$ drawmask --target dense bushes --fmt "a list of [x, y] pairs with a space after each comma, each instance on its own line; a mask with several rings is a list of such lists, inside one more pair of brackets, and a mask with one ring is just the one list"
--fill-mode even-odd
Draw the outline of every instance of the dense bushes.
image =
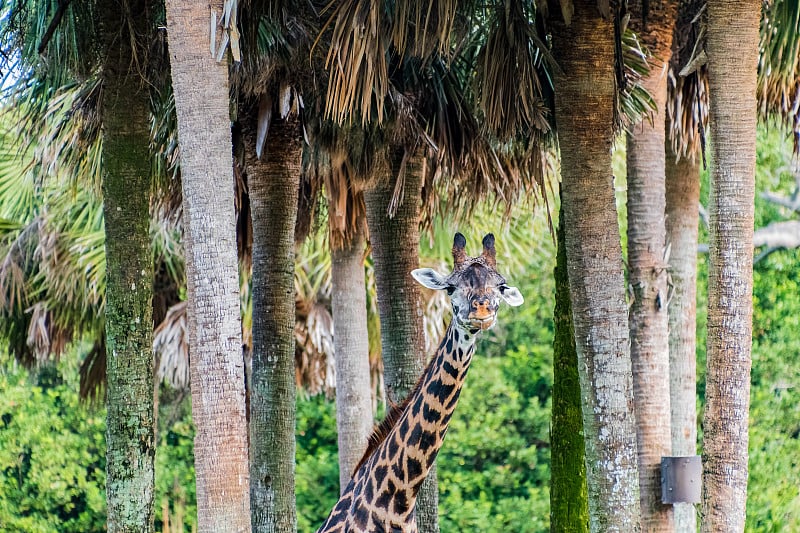
[[57, 370], [49, 368], [29, 379], [27, 373], [6, 363], [5, 371], [0, 374], [0, 463], [0, 530], [29, 532], [50, 531], [85, 533], [105, 531], [105, 466], [104, 443], [105, 413], [79, 405], [77, 394], [71, 385], [62, 383]]

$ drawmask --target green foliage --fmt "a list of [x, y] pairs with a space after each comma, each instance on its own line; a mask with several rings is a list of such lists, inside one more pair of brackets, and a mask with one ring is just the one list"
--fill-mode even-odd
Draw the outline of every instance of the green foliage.
[[105, 475], [104, 412], [80, 406], [75, 388], [63, 383], [57, 369], [45, 367], [35, 376], [28, 377], [26, 372], [5, 361], [5, 371], [0, 374], [0, 419], [0, 531], [22, 531], [99, 532], [105, 530]]
[[[440, 521], [442, 531], [519, 532], [546, 531], [549, 527], [549, 401], [544, 402], [534, 393], [543, 383], [547, 385], [549, 361], [534, 354], [534, 350], [521, 348], [502, 358], [475, 358], [455, 416], [452, 420], [445, 445], [439, 455]], [[547, 377], [542, 381], [542, 369]]]
[[325, 399], [324, 394], [309, 398], [298, 397], [297, 404], [296, 492], [297, 502], [298, 531], [315, 531], [322, 523], [338, 499], [339, 489], [335, 404]]
[[800, 250], [776, 252], [754, 266], [754, 282], [753, 363], [751, 379], [750, 438], [750, 480], [748, 490], [747, 531], [761, 532], [800, 531], [800, 495], [797, 482], [800, 476], [800, 363], [798, 356], [800, 345], [797, 334], [800, 329], [800, 273], [796, 267], [800, 262]]
[[[197, 514], [196, 503], [193, 447], [194, 433], [189, 407], [188, 399], [176, 404], [177, 413], [170, 413], [171, 420], [166, 420], [166, 413], [162, 410], [159, 445], [156, 452], [155, 476], [156, 490], [156, 530], [159, 531], [163, 528], [165, 512], [169, 514], [170, 531], [180, 530], [178, 522], [184, 523], [184, 530], [195, 531], [197, 524]], [[165, 409], [172, 409], [168, 405]]]
[[[0, 531], [80, 533], [102, 532], [106, 530], [105, 477], [105, 409], [80, 403], [78, 395], [78, 358], [74, 348], [66, 354], [59, 363], [40, 367], [32, 373], [20, 367], [5, 355], [0, 362], [0, 505]], [[193, 450], [194, 433], [189, 412], [189, 401], [162, 404], [160, 440], [156, 455], [156, 529], [163, 525], [162, 514], [166, 505], [173, 529], [177, 518], [189, 532], [196, 526], [196, 516]]]

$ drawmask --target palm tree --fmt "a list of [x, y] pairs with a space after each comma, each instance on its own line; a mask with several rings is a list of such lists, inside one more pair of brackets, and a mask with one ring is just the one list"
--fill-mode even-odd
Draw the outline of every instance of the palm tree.
[[[170, 0], [166, 3], [167, 25], [180, 150], [189, 314], [188, 326], [191, 351], [192, 411], [197, 430], [194, 451], [197, 482], [198, 524], [202, 531], [241, 531], [249, 529], [250, 519], [248, 455], [238, 273], [237, 266], [227, 63], [216, 60], [209, 50], [209, 12], [205, 5]], [[226, 29], [231, 19], [222, 16], [222, 2], [211, 2], [212, 12]], [[221, 38], [211, 40], [212, 49], [226, 51]], [[214, 34], [224, 35], [217, 24]]]
[[[707, 79], [705, 66], [683, 76], [678, 73], [689, 62], [696, 45], [699, 29], [696, 21], [700, 2], [682, 2], [674, 30], [673, 51], [668, 74], [668, 87], [666, 127], [668, 138], [666, 142], [666, 232], [669, 251], [669, 271], [672, 293], [669, 303], [670, 400], [672, 456], [694, 456], [697, 448], [696, 375], [696, 330], [697, 254], [700, 193], [700, 174], [702, 135], [707, 125]], [[677, 502], [674, 506], [674, 522], [676, 531], [696, 531], [696, 511], [693, 504]]]
[[708, 57], [711, 143], [714, 153], [710, 167], [711, 197], [709, 209], [710, 223], [706, 404], [704, 416], [703, 531], [744, 531], [747, 486], [748, 426], [752, 329], [752, 275], [753, 245], [757, 67], [761, 2], [755, 0], [728, 2], [710, 0], [708, 4], [706, 48]]
[[363, 453], [372, 430], [372, 390], [370, 364], [369, 322], [365, 284], [366, 229], [366, 210], [362, 191], [357, 191], [357, 181], [348, 169], [348, 156], [334, 156], [328, 158], [324, 181], [328, 204], [329, 237], [331, 257], [331, 305], [335, 331], [334, 340], [335, 347], [336, 403], [339, 467], [340, 491], [344, 491]]
[[105, 327], [106, 338], [107, 416], [107, 495], [109, 531], [132, 532], [153, 531], [155, 450], [152, 303], [153, 260], [150, 249], [150, 161], [149, 94], [142, 75], [135, 67], [137, 58], [144, 57], [149, 33], [149, 17], [147, 1], [128, 1], [123, 10], [107, 4], [101, 11], [104, 49], [102, 114], [103, 148], [103, 205], [107, 267]]
[[245, 129], [245, 163], [253, 229], [252, 258], [252, 367], [250, 397], [250, 454], [252, 527], [256, 531], [296, 531], [294, 484], [295, 442], [295, 340], [294, 336], [295, 314], [294, 268], [295, 260], [295, 230], [303, 145], [301, 125], [296, 111], [290, 114], [288, 108], [285, 116], [271, 120], [264, 161], [256, 155], [255, 130]]
[[243, 169], [247, 179], [252, 225], [252, 366], [250, 396], [251, 496], [252, 528], [257, 531], [296, 531], [294, 479], [295, 449], [295, 301], [294, 270], [296, 237], [302, 237], [298, 220], [298, 205], [306, 114], [303, 104], [314, 100], [314, 62], [310, 60], [312, 39], [318, 32], [318, 15], [310, 2], [299, 5], [276, 1], [243, 3], [241, 13], [245, 44], [241, 64], [237, 66], [234, 84], [239, 102], [237, 118], [242, 127], [244, 158]]
[[615, 119], [615, 21], [620, 15], [606, 3], [589, 1], [565, 3], [562, 12], [550, 14], [554, 56], [559, 67], [554, 79], [555, 113], [560, 149], [567, 266], [581, 382], [591, 531], [633, 530], [639, 527], [640, 511], [629, 339], [622, 256], [611, 175], [611, 156]]
[[[3, 14], [3, 32], [13, 49], [10, 56], [20, 58], [15, 68], [21, 74], [16, 95], [24, 121], [57, 131], [67, 122], [64, 114], [49, 115], [50, 96], [68, 82], [84, 78], [84, 88], [97, 99], [100, 85], [85, 75], [98, 68], [103, 90], [100, 101], [104, 161], [102, 175], [107, 253], [106, 336], [108, 390], [107, 397], [107, 470], [108, 528], [112, 531], [153, 531], [154, 424], [152, 338], [152, 263], [149, 235], [150, 164], [149, 159], [149, 97], [141, 82], [146, 68], [145, 55], [150, 28], [147, 2], [128, 3], [122, 11], [103, 5], [99, 11], [100, 25], [77, 23], [87, 15], [84, 8], [67, 9], [68, 4], [61, 5], [49, 20], [42, 8], [14, 1]], [[91, 159], [91, 148], [99, 147], [99, 130], [88, 128], [88, 142], [79, 142], [63, 154], [75, 177], [85, 167], [75, 159]], [[57, 336], [38, 350], [46, 357], [82, 327], [63, 321], [51, 329]], [[39, 306], [38, 323], [55, 317], [45, 307]], [[131, 20], [120, 16], [121, 12], [132, 14]], [[92, 353], [101, 353], [100, 343]], [[88, 120], [94, 127], [101, 122]]]
[[627, 136], [627, 199], [629, 283], [632, 290], [629, 318], [634, 394], [637, 428], [639, 480], [642, 511], [642, 528], [648, 531], [673, 531], [672, 506], [661, 503], [661, 457], [671, 455], [669, 362], [665, 206], [665, 109], [667, 94], [667, 68], [670, 57], [677, 2], [668, 1], [656, 3], [631, 2], [631, 26], [651, 54], [648, 59], [649, 72], [640, 82], [652, 96], [655, 106], [653, 113], [631, 127]]
[[[388, 398], [394, 402], [411, 389], [424, 365], [424, 346], [418, 289], [411, 282], [407, 272], [417, 265], [418, 224], [430, 221], [441, 204], [464, 214], [479, 200], [494, 192], [510, 204], [527, 185], [533, 191], [542, 180], [529, 180], [545, 173], [537, 150], [512, 150], [483, 136], [471, 97], [474, 60], [478, 57], [475, 37], [481, 33], [474, 24], [474, 5], [440, 1], [435, 10], [420, 2], [375, 3], [368, 9], [357, 9], [357, 1], [339, 3], [331, 16], [332, 28], [330, 62], [333, 71], [326, 106], [328, 115], [341, 122], [351, 115], [371, 132], [374, 151], [370, 187], [365, 193], [369, 230], [375, 263], [382, 331], [382, 349]], [[435, 518], [436, 490], [427, 481], [416, 504], [420, 531], [438, 531]], [[519, 114], [526, 126], [540, 117], [538, 107]], [[534, 165], [519, 164], [532, 157]], [[462, 194], [466, 187], [472, 194]]]

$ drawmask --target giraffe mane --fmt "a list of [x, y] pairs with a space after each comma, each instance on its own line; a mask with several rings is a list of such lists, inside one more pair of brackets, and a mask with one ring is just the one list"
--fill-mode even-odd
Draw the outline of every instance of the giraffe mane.
[[386, 439], [391, 431], [397, 424], [401, 416], [406, 409], [412, 399], [417, 393], [421, 389], [423, 381], [436, 357], [435, 356], [430, 359], [410, 393], [399, 403], [392, 403], [388, 412], [382, 421], [374, 427], [373, 431], [368, 440], [368, 445], [362, 457], [352, 472], [351, 477], [352, 478], [377, 449]]

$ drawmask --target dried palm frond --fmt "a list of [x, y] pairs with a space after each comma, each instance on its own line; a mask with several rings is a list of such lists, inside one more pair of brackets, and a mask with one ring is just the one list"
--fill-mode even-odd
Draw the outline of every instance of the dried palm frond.
[[79, 370], [80, 379], [79, 392], [80, 398], [93, 402], [99, 399], [104, 390], [104, 386], [106, 375], [106, 351], [105, 340], [104, 336], [95, 341], [83, 360]]
[[156, 371], [156, 378], [176, 389], [181, 390], [187, 389], [189, 385], [189, 351], [187, 331], [187, 305], [185, 301], [174, 305], [168, 310], [164, 319], [154, 331], [153, 349], [158, 365]]
[[673, 52], [669, 67], [667, 81], [668, 93], [666, 109], [669, 141], [675, 154], [693, 160], [700, 153], [704, 158], [705, 144], [705, 133], [708, 123], [708, 83], [706, 66], [696, 60], [703, 47], [705, 26], [703, 21], [705, 0], [688, 0], [681, 3], [676, 22], [673, 39]]
[[628, 28], [621, 32], [621, 40], [618, 52], [622, 54], [621, 63], [623, 82], [618, 82], [616, 106], [618, 123], [626, 128], [639, 122], [642, 117], [655, 110], [655, 102], [652, 97], [641, 84], [641, 80], [646, 76], [649, 70], [648, 55], [641, 45], [637, 35]]
[[793, 136], [795, 153], [800, 153], [800, 4], [795, 0], [776, 0], [765, 5], [761, 23], [758, 86], [759, 109], [763, 118], [776, 117], [788, 127]]
[[476, 97], [485, 125], [494, 137], [504, 143], [521, 134], [529, 135], [536, 131], [540, 135], [552, 131], [550, 107], [552, 103], [552, 81], [546, 69], [557, 68], [547, 49], [544, 36], [538, 33], [533, 5], [521, 3], [491, 2], [484, 18], [486, 28], [481, 28], [479, 34], [484, 41], [479, 45], [476, 60]]
[[[325, 66], [330, 73], [325, 106], [325, 117], [341, 124], [353, 120], [366, 124], [370, 122], [382, 124], [387, 117], [386, 100], [392, 98], [393, 70], [409, 56], [425, 60], [434, 55], [445, 56], [449, 54], [451, 40], [457, 24], [459, 3], [446, 0], [434, 3], [412, 0], [385, 2], [381, 0], [346, 0], [336, 3], [325, 26], [331, 26], [329, 47]], [[393, 86], [399, 95], [405, 92], [399, 87]]]

